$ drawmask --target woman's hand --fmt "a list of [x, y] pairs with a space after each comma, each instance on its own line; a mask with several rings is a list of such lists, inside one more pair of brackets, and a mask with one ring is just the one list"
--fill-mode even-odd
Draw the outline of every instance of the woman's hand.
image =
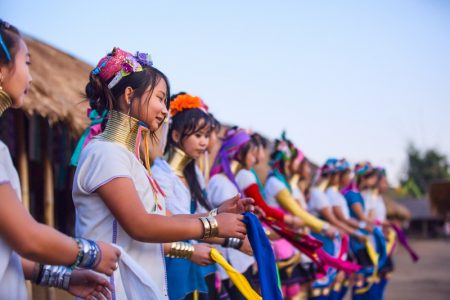
[[112, 299], [111, 292], [113, 288], [107, 279], [89, 270], [81, 269], [75, 269], [71, 275], [69, 285], [68, 292], [73, 295], [77, 297], [89, 299]]
[[237, 195], [230, 199], [222, 203], [218, 208], [218, 213], [222, 213], [226, 212], [230, 213], [241, 214], [245, 212], [254, 212], [255, 208], [254, 203], [254, 199], [250, 198], [239, 198], [242, 196], [238, 193]]
[[95, 271], [106, 274], [106, 275], [111, 276], [113, 273], [118, 267], [118, 260], [120, 256], [120, 250], [110, 244], [100, 241], [96, 243], [98, 244], [98, 245], [101, 250], [101, 259], [98, 265], [96, 266]]
[[303, 221], [299, 218], [295, 216], [287, 214], [284, 217], [284, 221], [286, 225], [292, 229], [299, 229], [299, 228], [304, 226], [305, 225]]
[[243, 243], [240, 249], [239, 250], [244, 253], [250, 256], [253, 256], [253, 251], [250, 243], [248, 239], [248, 237], [246, 237], [243, 241]]
[[241, 239], [244, 239], [246, 234], [246, 228], [243, 222], [244, 216], [239, 214], [227, 213], [220, 213], [215, 217], [218, 223], [218, 237], [226, 238], [229, 237], [233, 237]]
[[210, 253], [212, 248], [213, 247], [208, 244], [202, 243], [198, 244], [193, 244], [194, 250], [194, 251], [190, 259], [193, 262], [197, 264], [202, 266], [206, 266], [211, 264], [214, 263], [214, 262], [211, 257]]
[[329, 228], [325, 230], [325, 234], [328, 238], [333, 239], [335, 238], [337, 233], [338, 233], [338, 231], [334, 226], [330, 226]]

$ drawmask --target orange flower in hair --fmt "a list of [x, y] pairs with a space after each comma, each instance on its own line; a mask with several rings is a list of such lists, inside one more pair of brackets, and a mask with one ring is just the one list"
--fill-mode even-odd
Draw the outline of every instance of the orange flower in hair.
[[205, 110], [204, 105], [200, 97], [194, 96], [192, 96], [188, 94], [184, 94], [176, 97], [170, 104], [170, 112], [172, 117], [176, 115], [178, 113], [183, 111], [184, 110], [197, 108], [200, 109]]

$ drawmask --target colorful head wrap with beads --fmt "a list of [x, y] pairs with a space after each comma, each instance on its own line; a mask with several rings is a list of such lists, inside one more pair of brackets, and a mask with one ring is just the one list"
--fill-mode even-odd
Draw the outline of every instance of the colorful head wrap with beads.
[[298, 161], [300, 163], [305, 159], [305, 155], [303, 151], [300, 148], [294, 147], [294, 151], [293, 152], [295, 161]]
[[379, 167], [375, 167], [374, 169], [380, 178], [381, 177], [386, 177], [387, 173], [386, 175], [386, 171], [385, 168], [378, 166]]
[[328, 158], [325, 163], [321, 166], [320, 170], [320, 174], [323, 175], [327, 175], [336, 173], [337, 171], [336, 165], [338, 161], [336, 158]]
[[357, 182], [357, 178], [363, 176], [365, 176], [369, 174], [372, 174], [375, 170], [371, 163], [367, 161], [357, 163], [354, 167], [354, 171], [355, 175], [348, 186], [341, 190], [341, 193], [345, 194], [349, 191], [358, 191]]
[[350, 163], [344, 158], [342, 158], [336, 162], [336, 171], [339, 172], [344, 172], [351, 169]]
[[375, 170], [370, 162], [366, 161], [362, 162], [360, 162], [356, 164], [354, 168], [355, 176], [359, 177], [360, 176], [364, 176], [374, 171]]
[[225, 137], [222, 141], [222, 144], [211, 171], [211, 177], [216, 174], [223, 172], [231, 182], [235, 185], [238, 190], [240, 190], [235, 180], [235, 177], [231, 170], [231, 161], [236, 158], [237, 155], [244, 145], [248, 143], [251, 139], [249, 134], [243, 129], [230, 129], [227, 133]]
[[119, 48], [115, 48], [99, 61], [96, 67], [92, 72], [93, 75], [98, 75], [103, 81], [108, 83], [108, 88], [111, 89], [123, 78], [133, 73], [143, 71], [144, 67], [153, 65], [150, 55], [146, 53], [142, 53], [138, 52], [134, 55]]
[[[106, 83], [109, 81], [108, 86], [109, 89], [113, 88], [122, 78], [127, 76], [134, 72], [141, 72], [145, 66], [152, 66], [153, 64], [150, 57], [147, 53], [138, 52], [134, 55], [129, 52], [123, 50], [115, 47], [111, 52], [101, 59], [91, 73], [98, 76]], [[89, 127], [85, 130], [80, 139], [71, 158], [71, 165], [76, 166], [82, 149], [86, 146], [91, 139], [102, 132], [101, 124], [107, 116], [107, 110], [100, 114], [94, 109], [88, 109], [87, 114], [91, 122]]]
[[278, 162], [283, 161], [287, 161], [291, 159], [293, 154], [292, 150], [292, 144], [286, 137], [286, 133], [284, 130], [281, 136], [281, 139], [275, 141], [275, 149], [271, 159], [270, 163], [273, 167]]

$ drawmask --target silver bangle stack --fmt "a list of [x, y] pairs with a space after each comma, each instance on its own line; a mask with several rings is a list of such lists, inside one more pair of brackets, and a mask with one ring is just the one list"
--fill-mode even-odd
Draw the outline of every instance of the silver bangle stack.
[[244, 242], [245, 241], [237, 238], [226, 238], [224, 243], [223, 246], [229, 248], [240, 249], [242, 246]]
[[72, 273], [72, 269], [68, 267], [62, 266], [43, 265], [39, 265], [39, 270], [37, 275], [33, 281], [38, 285], [43, 286], [50, 287], [54, 287], [66, 290], [68, 290], [70, 282], [71, 275]]
[[73, 269], [77, 267], [89, 269], [93, 269], [97, 266], [101, 259], [101, 250], [97, 244], [94, 241], [81, 238], [75, 238], [79, 249], [77, 257], [75, 263], [69, 268]]

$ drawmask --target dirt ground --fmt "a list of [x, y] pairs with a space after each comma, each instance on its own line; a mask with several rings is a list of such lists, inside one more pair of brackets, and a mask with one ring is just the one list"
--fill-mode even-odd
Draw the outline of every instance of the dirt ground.
[[[414, 265], [406, 252], [402, 247], [398, 247], [395, 259], [396, 268], [391, 281], [388, 285], [384, 300], [418, 300], [422, 299], [429, 300], [450, 300], [450, 241], [438, 240], [412, 240], [411, 242], [414, 249], [419, 253], [420, 261]], [[41, 289], [39, 292], [35, 291], [33, 299], [37, 300], [46, 299], [45, 295]], [[55, 299], [74, 299], [58, 291], [57, 290]]]
[[450, 241], [440, 240], [412, 240], [412, 245], [419, 255], [421, 259], [414, 265], [406, 252], [403, 248], [398, 247], [395, 260], [396, 268], [391, 281], [387, 288], [385, 300], [413, 300], [417, 299], [436, 300], [446, 300], [450, 299]]

